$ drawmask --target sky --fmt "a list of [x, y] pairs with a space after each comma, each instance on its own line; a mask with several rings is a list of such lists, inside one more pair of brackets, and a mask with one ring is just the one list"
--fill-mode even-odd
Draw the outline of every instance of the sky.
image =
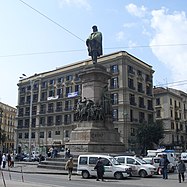
[[181, 0], [98, 0], [4, 0], [0, 0], [0, 77], [0, 101], [13, 107], [16, 107], [18, 98], [18, 89], [17, 85], [19, 78], [23, 73], [28, 76], [56, 69], [58, 67], [84, 60], [89, 59], [85, 42], [92, 31], [92, 26], [97, 24], [98, 30], [103, 34], [103, 49], [104, 55], [123, 50], [152, 66], [155, 72], [153, 78], [154, 82], [154, 86], [159, 86], [175, 88], [187, 92], [187, 9], [187, 1]]

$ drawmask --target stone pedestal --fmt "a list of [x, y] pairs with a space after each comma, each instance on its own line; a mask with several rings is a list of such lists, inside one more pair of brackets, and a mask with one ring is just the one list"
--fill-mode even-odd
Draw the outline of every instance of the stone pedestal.
[[[120, 142], [120, 135], [114, 127], [112, 121], [112, 114], [107, 114], [103, 120], [93, 120], [81, 121], [76, 123], [76, 128], [72, 131], [71, 135], [70, 140], [66, 145], [72, 152], [87, 152], [108, 153], [123, 152], [125, 149], [124, 143]], [[82, 81], [82, 98], [86, 98], [92, 100], [96, 105], [101, 103], [101, 98], [104, 87], [108, 85], [108, 81], [111, 77], [111, 74], [107, 72], [105, 67], [99, 64], [93, 64], [87, 66], [79, 75]]]

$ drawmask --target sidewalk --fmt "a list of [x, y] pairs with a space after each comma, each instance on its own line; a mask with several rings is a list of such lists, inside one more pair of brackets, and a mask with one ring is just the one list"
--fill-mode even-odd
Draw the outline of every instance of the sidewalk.
[[[2, 169], [2, 172], [14, 172], [36, 174], [46, 174], [63, 175], [67, 175], [67, 171], [63, 170], [46, 169], [40, 168], [37, 167], [38, 163], [36, 162], [16, 162], [14, 167], [12, 168], [8, 168]], [[15, 180], [11, 180], [9, 179], [5, 181], [5, 185], [0, 171], [0, 187], [13, 187], [11, 186], [18, 187], [22, 186], [27, 187], [43, 187], [42, 185], [32, 182], [24, 182]], [[45, 185], [45, 187], [50, 187], [47, 185]], [[76, 174], [76, 172], [72, 173], [75, 174]]]

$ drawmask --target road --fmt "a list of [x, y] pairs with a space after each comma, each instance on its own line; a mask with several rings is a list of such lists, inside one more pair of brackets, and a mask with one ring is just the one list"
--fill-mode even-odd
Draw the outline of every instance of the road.
[[[151, 178], [144, 178], [134, 177], [126, 179], [121, 180], [109, 179], [105, 179], [105, 181], [104, 182], [100, 181], [96, 181], [94, 178], [90, 179], [83, 179], [79, 176], [73, 175], [71, 181], [69, 181], [67, 175], [63, 175], [35, 174], [25, 174], [27, 173], [23, 174], [23, 177], [24, 181], [22, 186], [24, 186], [24, 183], [32, 183], [34, 187], [34, 184], [41, 184], [42, 186], [53, 187], [101, 187], [99, 186], [106, 187], [119, 187], [123, 186], [128, 187], [161, 187], [159, 186], [166, 187], [175, 187], [178, 185], [182, 186], [187, 186], [187, 180], [183, 183], [179, 184], [177, 178], [177, 174], [170, 174], [168, 180], [164, 180], [159, 176], [155, 176]], [[22, 175], [19, 173], [10, 173], [7, 171], [4, 172], [5, 181], [10, 180], [10, 176], [12, 181], [21, 181], [22, 179]], [[1, 179], [2, 179], [0, 175], [0, 187], [2, 184]]]

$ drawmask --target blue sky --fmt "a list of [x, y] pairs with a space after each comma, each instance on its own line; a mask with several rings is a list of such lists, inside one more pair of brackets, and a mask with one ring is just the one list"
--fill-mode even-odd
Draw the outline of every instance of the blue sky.
[[[1, 27], [0, 32], [0, 101], [14, 107], [17, 105], [17, 85], [20, 76], [24, 73], [28, 76], [38, 73], [48, 71], [67, 64], [83, 60], [88, 59], [87, 51], [85, 41], [92, 31], [91, 27], [96, 24], [103, 35], [103, 47], [104, 54], [107, 54], [122, 50], [126, 51], [152, 66], [155, 71], [154, 76], [154, 85], [161, 85], [183, 90], [187, 93], [187, 52], [187, 14], [187, 2], [183, 0], [99, 0], [5, 0], [0, 0], [0, 23]], [[177, 84], [169, 84], [177, 81]]]

